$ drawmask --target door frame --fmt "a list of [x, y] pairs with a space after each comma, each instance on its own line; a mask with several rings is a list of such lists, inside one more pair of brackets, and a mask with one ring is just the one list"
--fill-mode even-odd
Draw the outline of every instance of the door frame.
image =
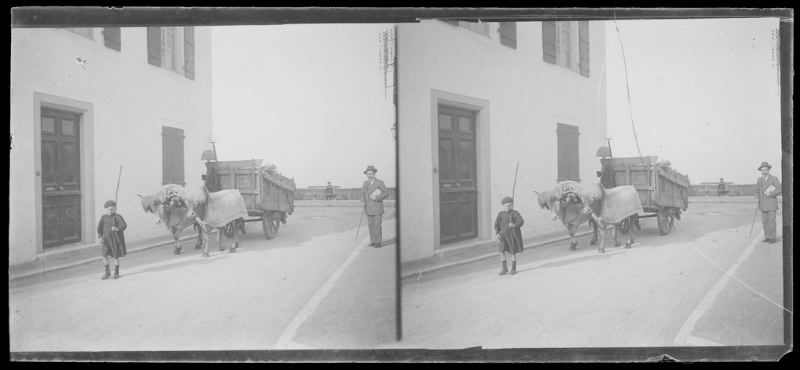
[[439, 104], [475, 112], [475, 127], [477, 194], [477, 240], [485, 240], [491, 238], [490, 209], [491, 180], [490, 175], [490, 109], [488, 100], [448, 92], [435, 89], [431, 89], [431, 144], [432, 188], [433, 234], [434, 250], [441, 249], [441, 240], [439, 180], [438, 169], [439, 165], [438, 148], [439, 137], [438, 132], [438, 124]]
[[[94, 135], [93, 104], [86, 102], [38, 92], [33, 92], [33, 129], [34, 171], [31, 175], [34, 177], [35, 202], [34, 206], [35, 224], [35, 246], [37, 255], [45, 252], [43, 245], [42, 224], [42, 213], [43, 197], [41, 179], [41, 108], [48, 108], [71, 112], [79, 115], [81, 169], [80, 173], [81, 211], [81, 241], [77, 245], [91, 244], [95, 243], [95, 224], [96, 220], [94, 208], [94, 150], [93, 139]], [[50, 248], [47, 252], [56, 251], [73, 244]]]

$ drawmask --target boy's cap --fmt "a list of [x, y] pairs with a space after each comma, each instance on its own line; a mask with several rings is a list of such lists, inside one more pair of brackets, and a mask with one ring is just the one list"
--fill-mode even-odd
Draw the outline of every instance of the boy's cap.
[[116, 206], [116, 202], [112, 200], [105, 201], [104, 208], [113, 207], [111, 206]]
[[502, 205], [509, 203], [513, 203], [513, 198], [509, 197], [504, 197], [501, 202]]

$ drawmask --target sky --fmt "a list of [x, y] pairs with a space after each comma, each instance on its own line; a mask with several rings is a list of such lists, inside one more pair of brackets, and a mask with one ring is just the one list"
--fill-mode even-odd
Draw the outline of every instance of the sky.
[[[294, 25], [212, 27], [212, 46], [214, 134], [220, 161], [259, 158], [274, 164], [285, 176], [294, 177], [298, 187], [323, 186], [328, 181], [343, 187], [359, 187], [364, 178], [363, 171], [369, 163], [378, 168], [378, 177], [395, 187], [395, 143], [390, 131], [394, 118], [391, 89], [384, 89], [384, 74], [380, 71], [378, 33], [392, 26], [383, 24], [298, 24]], [[780, 176], [780, 105], [776, 34], [779, 24], [776, 18], [630, 20], [606, 22], [605, 69], [607, 76], [607, 131], [615, 157], [639, 156], [633, 129], [642, 155], [654, 155], [671, 162], [674, 169], [689, 176], [691, 183], [714, 182], [720, 179], [738, 184], [753, 183], [759, 174], [756, 168], [764, 160], [773, 166], [771, 173]], [[630, 84], [630, 103], [625, 85]]]
[[384, 88], [384, 77], [379, 60], [379, 34], [392, 26], [377, 24], [298, 24], [263, 26], [212, 26], [212, 75], [214, 135], [219, 160], [261, 159], [266, 163], [273, 163], [283, 175], [294, 178], [297, 187], [324, 186], [329, 180], [333, 185], [347, 188], [360, 187], [366, 178], [363, 172], [368, 165], [374, 165], [378, 170], [376, 176], [390, 187], [395, 187], [395, 141], [390, 130], [395, 120], [391, 89]]
[[[741, 19], [657, 20], [616, 21], [619, 35], [613, 21], [606, 22], [607, 121], [613, 155], [620, 157], [639, 156], [633, 133], [635, 129], [642, 155], [657, 155], [660, 160], [670, 160], [674, 169], [689, 176], [691, 183], [716, 182], [721, 178], [736, 184], [753, 184], [760, 174], [756, 169], [764, 160], [772, 164], [771, 174], [781, 177], [780, 87], [778, 71], [777, 42], [778, 18]], [[623, 48], [627, 65], [630, 88], [630, 105], [627, 98]]]

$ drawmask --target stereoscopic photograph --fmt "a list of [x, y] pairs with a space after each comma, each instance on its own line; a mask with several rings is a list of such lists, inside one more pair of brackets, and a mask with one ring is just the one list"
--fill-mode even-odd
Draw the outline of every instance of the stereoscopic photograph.
[[573, 20], [529, 22], [482, 22], [431, 20], [399, 27], [399, 157], [402, 198], [401, 216], [403, 347], [451, 349], [459, 348], [692, 347], [783, 345], [792, 310], [784, 298], [784, 248], [792, 248], [784, 238], [783, 192], [792, 187], [782, 177], [780, 78], [779, 18], [717, 18], [709, 19]]
[[11, 361], [154, 362], [555, 362], [780, 361], [793, 351], [793, 117], [793, 11], [788, 9], [474, 8], [25, 8], [12, 8], [10, 55], [9, 288], [9, 345]]
[[10, 351], [15, 352], [60, 351], [168, 351], [379, 348], [396, 342], [396, 197], [393, 83], [389, 53], [393, 26], [385, 24], [293, 24], [244, 26], [48, 27], [11, 29], [11, 153], [9, 255]]

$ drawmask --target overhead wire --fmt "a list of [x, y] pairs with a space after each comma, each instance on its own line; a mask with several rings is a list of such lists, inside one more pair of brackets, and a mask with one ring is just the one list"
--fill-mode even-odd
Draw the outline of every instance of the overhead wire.
[[624, 50], [624, 46], [621, 37], [621, 35], [615, 18], [614, 24], [619, 41], [622, 54], [623, 63], [625, 72], [626, 86], [629, 113], [630, 119], [638, 154], [643, 167], [646, 167], [641, 152], [638, 140], [638, 136], [635, 129], [635, 125], [632, 112], [632, 106], [630, 92], [630, 85], [629, 81], [627, 64]]

